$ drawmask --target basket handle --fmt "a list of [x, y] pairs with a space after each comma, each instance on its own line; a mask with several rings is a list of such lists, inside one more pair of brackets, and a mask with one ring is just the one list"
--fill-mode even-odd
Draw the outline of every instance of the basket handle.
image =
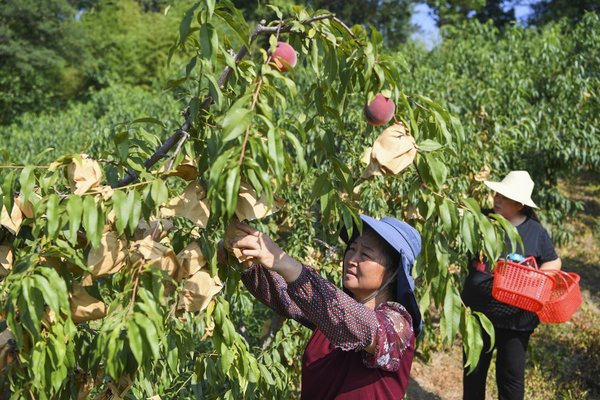
[[522, 261], [517, 264], [520, 264], [532, 267], [536, 269], [539, 269], [537, 262], [534, 256], [531, 256], [527, 257]]
[[579, 280], [572, 274], [568, 272], [560, 270], [549, 270], [547, 271], [543, 271], [547, 274], [552, 276], [553, 277], [559, 276], [562, 280], [566, 286], [569, 286], [569, 281], [568, 283], [567, 278], [571, 280], [572, 284], [576, 284]]

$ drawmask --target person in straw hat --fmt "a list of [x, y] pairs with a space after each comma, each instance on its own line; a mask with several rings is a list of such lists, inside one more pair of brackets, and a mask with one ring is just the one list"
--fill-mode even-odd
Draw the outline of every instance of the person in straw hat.
[[295, 319], [313, 331], [303, 355], [301, 394], [302, 399], [402, 399], [406, 391], [415, 348], [415, 338], [421, 330], [421, 316], [414, 293], [414, 282], [411, 276], [411, 268], [421, 249], [421, 237], [413, 227], [397, 219], [388, 217], [377, 219], [361, 214], [362, 234], [356, 228], [351, 236], [343, 229], [340, 237], [347, 245], [343, 258], [342, 289], [323, 278], [319, 273], [288, 255], [266, 235], [247, 225], [239, 223], [228, 229], [223, 244], [231, 252], [237, 249], [239, 259], [245, 264], [246, 269], [242, 274], [242, 280], [253, 295], [282, 316]]
[[[509, 399], [514, 400], [524, 398], [524, 378], [526, 353], [529, 337], [540, 322], [536, 314], [496, 301], [491, 294], [493, 277], [488, 263], [478, 259], [470, 262], [468, 275], [463, 286], [462, 298], [465, 304], [474, 310], [483, 312], [492, 322], [495, 332], [495, 347], [497, 351], [496, 366], [496, 377], [499, 400]], [[483, 210], [487, 214], [492, 212], [502, 215], [514, 226], [522, 238], [523, 248], [511, 249], [508, 237], [506, 243], [509, 254], [504, 254], [502, 258], [508, 258], [518, 262], [523, 258], [533, 256], [542, 270], [559, 270], [562, 262], [557, 255], [552, 242], [547, 232], [541, 224], [534, 210], [538, 208], [531, 198], [535, 184], [527, 171], [511, 171], [501, 182], [484, 181], [484, 184], [495, 192], [493, 210]], [[492, 352], [484, 350], [474, 371], [468, 375], [468, 368], [463, 371], [463, 398], [467, 400], [476, 399], [485, 400], [485, 396], [487, 372], [492, 358]], [[484, 349], [489, 349], [490, 339], [482, 329], [484, 337]]]

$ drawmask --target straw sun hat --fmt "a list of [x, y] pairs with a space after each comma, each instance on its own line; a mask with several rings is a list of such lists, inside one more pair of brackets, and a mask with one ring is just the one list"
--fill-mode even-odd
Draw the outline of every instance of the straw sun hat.
[[527, 171], [511, 171], [501, 182], [484, 181], [484, 184], [496, 192], [510, 199], [533, 208], [538, 208], [531, 198], [534, 186], [534, 183]]

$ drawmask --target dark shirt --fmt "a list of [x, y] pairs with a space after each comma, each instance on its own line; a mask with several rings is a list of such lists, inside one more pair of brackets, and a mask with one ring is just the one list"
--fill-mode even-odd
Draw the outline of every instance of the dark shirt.
[[[463, 302], [474, 310], [483, 312], [491, 321], [495, 327], [523, 331], [533, 331], [539, 323], [539, 319], [535, 313], [530, 312], [501, 303], [492, 298], [491, 294], [493, 278], [489, 263], [485, 262], [483, 270], [479, 270], [475, 267], [476, 263], [471, 262], [468, 275], [465, 281], [462, 294]], [[510, 253], [517, 253], [527, 257], [534, 256], [538, 266], [544, 263], [558, 258], [548, 233], [540, 223], [529, 218], [516, 227], [523, 241], [524, 249], [519, 246], [515, 249], [510, 249], [510, 243], [507, 236], [505, 239]], [[484, 210], [485, 215], [491, 210]], [[507, 256], [503, 253], [502, 258]]]

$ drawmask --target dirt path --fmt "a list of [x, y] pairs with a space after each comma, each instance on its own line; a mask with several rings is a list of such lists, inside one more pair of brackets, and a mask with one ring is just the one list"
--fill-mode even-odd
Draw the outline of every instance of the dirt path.
[[462, 355], [459, 346], [455, 345], [449, 352], [437, 352], [432, 355], [432, 360], [428, 363], [417, 360], [413, 363], [411, 374], [411, 381], [408, 388], [407, 397], [408, 400], [458, 400], [462, 399]]

